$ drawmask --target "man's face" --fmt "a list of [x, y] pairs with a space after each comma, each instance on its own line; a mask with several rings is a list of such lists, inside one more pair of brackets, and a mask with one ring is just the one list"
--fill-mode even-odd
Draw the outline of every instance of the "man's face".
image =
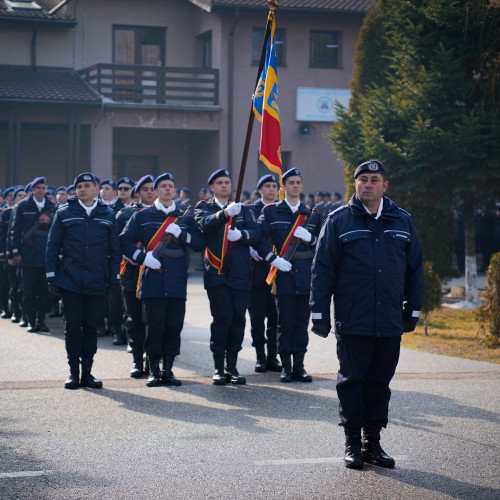
[[64, 191], [58, 191], [56, 195], [56, 200], [59, 205], [61, 205], [65, 204], [68, 198], [68, 193]]
[[170, 180], [164, 180], [159, 182], [155, 191], [157, 195], [160, 202], [162, 203], [166, 202], [170, 202], [176, 196], [176, 192], [174, 183]]
[[4, 198], [5, 203], [8, 205], [10, 205], [13, 201], [13, 192], [9, 192]]
[[13, 201], [14, 204], [16, 204], [26, 198], [26, 193], [25, 191], [21, 191], [17, 193], [15, 198]]
[[42, 183], [38, 183], [32, 188], [34, 197], [38, 201], [42, 201], [45, 196], [47, 189], [47, 185]]
[[116, 191], [108, 184], [101, 186], [100, 193], [100, 195], [103, 200], [108, 202], [113, 201], [116, 197]]
[[286, 180], [283, 186], [285, 192], [289, 197], [298, 198], [303, 190], [303, 185], [301, 176], [289, 176]]
[[323, 201], [323, 197], [320, 195], [316, 194], [314, 197], [314, 201], [315, 203], [319, 203], [319, 202]]
[[144, 204], [149, 206], [153, 204], [157, 196], [153, 186], [154, 186], [153, 182], [149, 183], [145, 183], [140, 187], [139, 192], [140, 201]]
[[99, 186], [91, 182], [81, 182], [76, 185], [76, 194], [79, 200], [85, 203], [93, 202], [94, 198], [96, 197], [99, 190]]
[[123, 183], [118, 186], [118, 195], [121, 201], [126, 203], [130, 202], [131, 198], [131, 191], [132, 187], [129, 184]]
[[232, 191], [232, 183], [229, 177], [222, 176], [215, 179], [209, 187], [213, 192], [215, 197], [219, 199], [219, 198], [224, 199], [229, 199]]
[[278, 187], [277, 183], [273, 182], [266, 182], [260, 186], [259, 192], [264, 200], [276, 199], [278, 194]]
[[359, 200], [366, 205], [370, 204], [373, 205], [378, 204], [383, 195], [387, 189], [388, 183], [381, 174], [370, 173], [366, 172], [367, 173], [361, 173], [355, 180], [355, 184], [356, 194]]
[[70, 189], [72, 190], [68, 190], [68, 198], [76, 194], [76, 189]]

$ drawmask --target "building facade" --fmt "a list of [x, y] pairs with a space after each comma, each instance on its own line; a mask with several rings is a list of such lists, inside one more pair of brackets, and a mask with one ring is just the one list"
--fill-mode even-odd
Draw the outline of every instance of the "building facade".
[[[52, 185], [70, 184], [77, 173], [88, 169], [103, 179], [174, 172], [178, 184], [196, 191], [205, 184], [209, 173], [217, 168], [227, 168], [238, 176], [268, 10], [265, 0], [53, 0], [20, 1], [0, 0], [0, 176], [0, 185], [24, 184], [38, 175], [46, 175]], [[283, 161], [284, 168], [297, 167], [303, 171], [307, 191], [344, 189], [342, 168], [324, 135], [330, 132], [334, 97], [348, 95], [357, 38], [370, 0], [284, 0], [276, 15], [276, 38]], [[255, 120], [243, 187], [251, 190], [266, 167], [258, 162], [260, 124]]]

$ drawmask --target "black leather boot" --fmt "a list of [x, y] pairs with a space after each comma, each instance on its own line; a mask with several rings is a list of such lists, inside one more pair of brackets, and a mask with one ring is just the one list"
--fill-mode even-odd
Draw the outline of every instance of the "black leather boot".
[[265, 349], [263, 345], [261, 346], [257, 346], [255, 347], [256, 351], [256, 357], [255, 372], [260, 373], [265, 373], [267, 370], [266, 364], [267, 366], [266, 360]]
[[140, 378], [144, 375], [143, 366], [143, 352], [138, 350], [135, 350], [132, 352], [133, 356], [133, 367], [129, 375], [133, 378]]
[[82, 358], [82, 366], [81, 385], [82, 387], [95, 388], [102, 388], [102, 382], [99, 380], [94, 378], [92, 374], [91, 375], [91, 370], [93, 362], [93, 358]]
[[277, 359], [277, 354], [276, 347], [275, 343], [272, 347], [268, 342], [267, 346], [268, 350], [267, 354], [266, 367], [268, 371], [280, 373], [282, 370], [282, 366]]
[[163, 370], [161, 376], [161, 380], [164, 385], [171, 386], [181, 386], [182, 382], [173, 375], [172, 369], [175, 358], [176, 357], [171, 355], [167, 354], [163, 356]]
[[64, 387], [67, 389], [76, 389], [80, 386], [79, 381], [79, 370], [80, 362], [79, 358], [69, 358], [68, 362], [70, 369], [70, 374], [68, 378], [65, 382]]
[[280, 377], [280, 381], [285, 383], [292, 382], [292, 374], [291, 359], [291, 355], [289, 354], [280, 354], [282, 369]]
[[395, 466], [395, 460], [384, 452], [380, 445], [380, 436], [381, 426], [371, 423], [367, 423], [363, 429], [362, 455], [363, 461], [380, 467], [391, 468]]
[[125, 345], [126, 343], [125, 335], [123, 330], [121, 329], [114, 329], [112, 333], [113, 337], [113, 341], [112, 342], [113, 345]]
[[312, 382], [312, 377], [305, 371], [304, 366], [304, 359], [305, 353], [293, 353], [293, 370], [292, 374], [293, 380], [303, 382]]
[[37, 333], [38, 331], [37, 327], [36, 326], [36, 314], [34, 315], [29, 315], [28, 317], [29, 327], [27, 331], [30, 333]]
[[352, 428], [344, 427], [345, 437], [345, 458], [344, 456], [345, 467], [350, 468], [358, 469], [363, 468], [363, 461], [361, 447], [361, 428]]
[[236, 385], [241, 385], [246, 384], [246, 378], [240, 375], [236, 367], [238, 355], [238, 353], [233, 351], [226, 351], [226, 370], [225, 374], [226, 378], [226, 381]]
[[25, 316], [23, 315], [19, 324], [19, 326], [23, 328], [27, 328], [28, 326], [28, 322]]
[[43, 332], [47, 333], [51, 331], [50, 330], [48, 326], [46, 325], [44, 317], [39, 316], [36, 327], [39, 332]]
[[161, 377], [159, 363], [159, 356], [148, 356], [149, 360], [149, 368], [150, 372], [146, 384], [149, 387], [157, 387], [161, 385]]
[[227, 383], [224, 371], [224, 354], [213, 354], [214, 363], [215, 369], [214, 374], [212, 378], [214, 385], [224, 385]]

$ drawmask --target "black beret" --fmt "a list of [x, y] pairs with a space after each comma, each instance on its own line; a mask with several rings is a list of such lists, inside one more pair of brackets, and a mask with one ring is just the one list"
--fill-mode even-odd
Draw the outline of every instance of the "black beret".
[[131, 186], [132, 187], [134, 187], [135, 183], [130, 177], [125, 176], [125, 177], [120, 178], [117, 182], [116, 185], [119, 186], [122, 184], [127, 184]]
[[91, 173], [87, 172], [86, 172], [79, 174], [74, 180], [74, 185], [76, 189], [77, 184], [84, 182], [91, 182], [96, 185], [98, 184], [98, 180], [96, 176]]
[[33, 183], [29, 182], [27, 185], [26, 183], [25, 190], [28, 194], [29, 193], [31, 189], [31, 184]]
[[376, 160], [369, 160], [359, 165], [356, 169], [354, 175], [355, 180], [359, 174], [366, 172], [370, 173], [386, 175], [386, 169], [384, 165], [380, 162]]
[[257, 189], [260, 189], [261, 186], [266, 183], [271, 182], [278, 183], [277, 178], [272, 174], [266, 174], [259, 179], [257, 183]]
[[37, 177], [30, 183], [30, 187], [32, 188], [38, 184], [46, 184], [46, 178], [42, 176], [41, 177]]
[[175, 180], [172, 174], [170, 173], [164, 173], [160, 175], [154, 180], [154, 189], [156, 189], [159, 183], [160, 182], [166, 180], [173, 181], [171, 182], [175, 183]]
[[302, 175], [300, 171], [296, 168], [292, 168], [285, 172], [282, 176], [282, 182], [284, 183], [287, 178], [293, 176], [298, 176], [302, 177]]
[[191, 195], [191, 191], [188, 187], [184, 187], [181, 189], [181, 193], [182, 192], [188, 195], [189, 196]]
[[210, 175], [206, 183], [210, 186], [217, 178], [222, 177], [227, 177], [231, 178], [230, 172], [226, 169], [218, 169]]
[[72, 185], [67, 186], [67, 190], [68, 192], [72, 190], [75, 190], [76, 189], [74, 184], [70, 184]]
[[61, 186], [56, 189], [56, 193], [60, 192], [61, 191], [67, 192], [67, 188], [65, 186]]
[[12, 193], [17, 189], [14, 187], [8, 187], [8, 188], [4, 190], [3, 195], [4, 197], [11, 193]]
[[[105, 185], [109, 185], [111, 186], [113, 190], [117, 190], [117, 186], [114, 180], [110, 179], [106, 179], [100, 182], [100, 187], [102, 187]], [[76, 185], [76, 182], [75, 183]]]
[[16, 188], [13, 192], [13, 199], [15, 199], [17, 195], [21, 192], [25, 192], [25, 190], [23, 186]]
[[148, 174], [140, 178], [134, 186], [131, 192], [132, 196], [134, 196], [136, 192], [138, 192], [144, 183], [145, 184], [150, 183], [154, 183], [154, 177], [150, 174]]
[[321, 191], [316, 191], [315, 194], [315, 196], [319, 196], [323, 197], [324, 195], [325, 194]]

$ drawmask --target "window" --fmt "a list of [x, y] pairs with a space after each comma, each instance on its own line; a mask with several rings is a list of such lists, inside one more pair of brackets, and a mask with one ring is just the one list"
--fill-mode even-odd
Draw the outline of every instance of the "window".
[[200, 59], [200, 63], [201, 67], [206, 68], [212, 68], [212, 32], [210, 31], [197, 37], [199, 48]]
[[310, 67], [329, 68], [340, 68], [340, 51], [341, 33], [334, 31], [318, 31], [314, 30], [310, 32]]
[[122, 26], [113, 26], [113, 63], [118, 64], [156, 65], [165, 65], [165, 48], [166, 30], [163, 28], [152, 27]]
[[[252, 37], [252, 65], [259, 65], [264, 40], [265, 28], [253, 28]], [[275, 41], [276, 61], [278, 66], [284, 66], [285, 64], [284, 50], [285, 40], [285, 29], [275, 29]]]

